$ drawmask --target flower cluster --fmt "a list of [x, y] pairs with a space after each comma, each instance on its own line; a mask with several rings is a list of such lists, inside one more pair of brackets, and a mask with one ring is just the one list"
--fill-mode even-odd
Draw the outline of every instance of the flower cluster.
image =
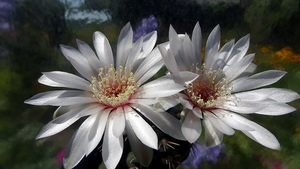
[[228, 42], [220, 49], [220, 27], [216, 26], [210, 34], [206, 43], [206, 51], [202, 62], [201, 55], [201, 30], [198, 22], [193, 30], [192, 39], [187, 35], [178, 35], [172, 27], [170, 27], [169, 37], [170, 41], [169, 47], [159, 46], [166, 65], [171, 74], [175, 76], [175, 81], [181, 84], [184, 84], [184, 77], [180, 75], [181, 72], [190, 71], [200, 75], [195, 81], [187, 85], [183, 93], [176, 94], [175, 97], [161, 99], [168, 101], [174, 98], [185, 107], [182, 112], [182, 125], [181, 130], [186, 139], [191, 143], [195, 142], [201, 135], [203, 125], [205, 132], [205, 142], [208, 147], [216, 146], [221, 143], [224, 135], [233, 135], [235, 131], [233, 129], [239, 130], [255, 141], [271, 149], [280, 149], [280, 144], [273, 134], [261, 126], [245, 118], [244, 115], [251, 114], [273, 115], [274, 116], [288, 114], [296, 109], [286, 104], [300, 97], [296, 92], [287, 89], [275, 88], [260, 88], [274, 83], [284, 76], [287, 72], [276, 70], [269, 70], [252, 75], [257, 67], [252, 61], [255, 54], [250, 54], [246, 55], [249, 45], [249, 35], [244, 36], [240, 40], [236, 42], [232, 40]]
[[[231, 41], [227, 43], [220, 49], [220, 29], [218, 25], [208, 37], [205, 56], [203, 62], [201, 51], [201, 29], [197, 22], [190, 40], [188, 35], [177, 34], [174, 29], [170, 26], [169, 41], [155, 47], [157, 38], [156, 31], [141, 36], [135, 41], [133, 31], [129, 23], [120, 32], [115, 58], [106, 36], [100, 32], [94, 32], [93, 41], [95, 51], [84, 42], [77, 39], [78, 50], [61, 44], [61, 51], [81, 76], [60, 71], [44, 72], [38, 81], [42, 84], [54, 87], [61, 87], [65, 89], [46, 92], [37, 94], [24, 102], [33, 105], [44, 105], [59, 106], [54, 115], [62, 114], [46, 124], [38, 135], [37, 139], [48, 137], [58, 133], [67, 128], [82, 117], [87, 117], [72, 137], [64, 155], [63, 164], [66, 169], [70, 169], [74, 167], [94, 150], [99, 148], [102, 154], [103, 162], [108, 169], [116, 168], [122, 156], [124, 148], [124, 141], [127, 140], [136, 160], [143, 166], [147, 166], [152, 162], [153, 151], [158, 149], [159, 137], [156, 131], [158, 130], [177, 140], [193, 143], [198, 140], [204, 126], [206, 146], [210, 147], [218, 145], [222, 142], [223, 134], [230, 135], [234, 134], [234, 129], [239, 130], [252, 139], [265, 146], [274, 149], [279, 149], [280, 145], [274, 135], [259, 125], [247, 119], [243, 115], [253, 113], [267, 115], [280, 115], [292, 112], [296, 109], [286, 104], [300, 97], [297, 93], [288, 89], [270, 88], [259, 88], [274, 83], [284, 76], [286, 72], [275, 70], [271, 70], [252, 75], [257, 66], [252, 62], [254, 54], [246, 55], [249, 44], [249, 35], [242, 38], [237, 42]], [[166, 111], [180, 103], [184, 106], [180, 117], [174, 116]], [[149, 81], [163, 66], [167, 67], [169, 72], [165, 75], [156, 79]], [[176, 147], [181, 145], [174, 143]]]

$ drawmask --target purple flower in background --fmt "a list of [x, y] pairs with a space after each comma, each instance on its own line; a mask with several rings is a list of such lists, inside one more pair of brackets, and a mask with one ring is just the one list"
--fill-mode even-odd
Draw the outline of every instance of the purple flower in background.
[[205, 144], [195, 143], [194, 143], [191, 148], [188, 158], [184, 161], [182, 162], [183, 168], [193, 168], [195, 169], [200, 168], [200, 165], [205, 162], [211, 162], [216, 163], [220, 157], [226, 156], [225, 155], [224, 149], [225, 145], [223, 144], [219, 144], [218, 146], [212, 147], [206, 147]]
[[155, 30], [157, 30], [158, 26], [158, 24], [156, 18], [152, 15], [151, 15], [147, 18], [143, 18], [141, 22], [134, 32], [133, 41], [134, 42], [136, 41], [141, 37]]
[[13, 29], [12, 16], [12, 14], [15, 8], [15, 1], [13, 0], [5, 0], [0, 2], [0, 30], [9, 30]]

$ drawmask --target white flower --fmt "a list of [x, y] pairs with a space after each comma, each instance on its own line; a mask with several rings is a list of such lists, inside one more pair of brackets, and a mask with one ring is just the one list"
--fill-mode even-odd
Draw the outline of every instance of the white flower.
[[[272, 149], [279, 149], [280, 145], [274, 135], [264, 128], [257, 124], [247, 119], [242, 115], [254, 113], [257, 114], [277, 116], [289, 113], [296, 109], [286, 104], [300, 97], [296, 92], [287, 89], [273, 88], [260, 88], [274, 83], [284, 76], [287, 72], [276, 70], [270, 70], [252, 75], [257, 66], [253, 62], [254, 54], [245, 55], [249, 46], [249, 35], [245, 36], [235, 43], [234, 40], [227, 43], [220, 49], [220, 29], [217, 25], [209, 36], [206, 45], [206, 51], [204, 57], [204, 63], [202, 63], [201, 46], [201, 30], [198, 22], [194, 28], [191, 41], [188, 35], [178, 35], [172, 27], [170, 27], [169, 36], [170, 46], [159, 46], [166, 65], [171, 74], [175, 75], [179, 84], [182, 77], [178, 72], [185, 71], [190, 71], [199, 74], [198, 78], [187, 86], [182, 94], [177, 94], [177, 99], [184, 107], [182, 113], [183, 117], [182, 132], [186, 139], [191, 143], [195, 142], [201, 134], [203, 125], [205, 132], [205, 140], [207, 146], [214, 146], [220, 144], [223, 138], [223, 134], [229, 135], [233, 135], [235, 131], [233, 129], [239, 130], [252, 139], [263, 145]], [[171, 97], [167, 97], [166, 102], [171, 102]]]
[[[72, 138], [67, 149], [64, 159], [64, 165], [66, 169], [69, 169], [77, 165], [83, 157], [91, 153], [97, 147], [104, 134], [102, 152], [103, 160], [107, 168], [111, 169], [116, 167], [121, 157], [123, 150], [123, 133], [125, 130], [133, 152], [141, 164], [145, 166], [149, 165], [152, 159], [153, 149], [157, 149], [158, 141], [157, 135], [152, 128], [144, 119], [145, 117], [149, 120], [164, 132], [177, 139], [183, 140], [184, 138], [180, 130], [181, 123], [173, 116], [165, 112], [155, 112], [151, 106], [158, 101], [157, 98], [173, 95], [184, 89], [184, 86], [173, 82], [172, 75], [167, 75], [145, 84], [163, 65], [163, 61], [160, 53], [157, 48], [153, 49], [156, 42], [157, 36], [156, 31], [141, 37], [136, 43], [132, 43], [133, 36], [133, 32], [129, 22], [121, 31], [117, 46], [116, 65], [114, 59], [110, 45], [106, 37], [100, 32], [94, 32], [93, 41], [96, 53], [83, 41], [77, 40], [79, 51], [71, 47], [67, 46], [61, 45], [62, 54], [70, 61], [73, 66], [84, 78], [68, 73], [59, 71], [47, 72], [40, 77], [39, 82], [49, 86], [71, 88], [76, 90], [60, 90], [40, 93], [25, 101], [25, 103], [35, 105], [43, 105], [60, 106], [54, 114], [65, 113], [46, 124], [36, 139], [47, 137], [58, 133], [68, 127], [80, 118], [85, 116], [89, 116], [81, 125]], [[184, 76], [187, 83], [192, 81], [199, 75], [189, 72], [182, 72], [181, 76]]]

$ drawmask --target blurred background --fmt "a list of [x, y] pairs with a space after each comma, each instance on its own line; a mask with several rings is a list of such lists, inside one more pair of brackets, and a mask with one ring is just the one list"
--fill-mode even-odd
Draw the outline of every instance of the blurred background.
[[[96, 31], [101, 31], [107, 36], [114, 51], [115, 50], [119, 31], [127, 22], [131, 22], [137, 38], [155, 29], [158, 33], [158, 43], [168, 40], [168, 31], [170, 23], [178, 33], [191, 33], [196, 22], [199, 21], [202, 29], [204, 42], [210, 32], [218, 23], [221, 27], [222, 45], [232, 39], [239, 39], [250, 32], [251, 44], [248, 53], [257, 53], [254, 61], [258, 66], [258, 72], [269, 69], [285, 70], [289, 73], [273, 86], [283, 88], [288, 88], [300, 92], [300, 4], [299, 0], [0, 0], [0, 169], [61, 169], [63, 151], [80, 121], [61, 133], [47, 139], [35, 140], [36, 136], [43, 126], [51, 120], [55, 107], [47, 106], [32, 106], [24, 104], [25, 100], [37, 93], [54, 89], [41, 85], [37, 81], [42, 72], [57, 70], [69, 72], [75, 72], [70, 63], [64, 58], [59, 49], [59, 44], [63, 44], [76, 47], [76, 38], [84, 41], [92, 46], [92, 34]], [[259, 115], [249, 115], [250, 119], [265, 127], [277, 137], [282, 147], [281, 151], [270, 150], [253, 141], [238, 131], [232, 136], [225, 136], [223, 143], [218, 149], [207, 149], [200, 145], [192, 151], [200, 156], [190, 159], [196, 168], [224, 168], [295, 169], [300, 167], [300, 122], [299, 109], [298, 111], [283, 116], [271, 117]], [[300, 100], [291, 103], [295, 108], [300, 109]], [[177, 168], [187, 168], [183, 165]]]

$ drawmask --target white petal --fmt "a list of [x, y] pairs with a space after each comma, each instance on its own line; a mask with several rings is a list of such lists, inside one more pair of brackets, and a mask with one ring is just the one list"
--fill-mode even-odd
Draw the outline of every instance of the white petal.
[[158, 32], [155, 31], [151, 32], [143, 37], [143, 55], [141, 56], [142, 58], [145, 57], [150, 54], [150, 53], [154, 47], [156, 43], [157, 39], [157, 33]]
[[250, 138], [259, 143], [267, 147], [273, 149], [278, 150], [280, 149], [280, 145], [278, 141], [274, 135], [267, 130], [261, 126], [253, 122], [251, 122], [251, 127], [255, 130], [247, 131], [241, 131], [245, 134]]
[[105, 66], [110, 67], [112, 65], [114, 65], [113, 56], [112, 52], [111, 47], [106, 37], [103, 33], [96, 31], [93, 35], [93, 41], [94, 47], [96, 51], [96, 52], [101, 64], [101, 67]]
[[118, 137], [123, 134], [125, 127], [125, 120], [124, 113], [125, 113], [122, 107], [118, 107], [115, 111], [112, 112], [110, 116], [114, 119], [113, 130], [113, 134], [116, 136], [114, 137]]
[[[130, 66], [132, 67], [132, 71], [136, 74], [139, 74], [136, 72], [142, 71], [141, 75], [143, 79], [152, 77], [161, 67], [162, 66], [160, 62], [161, 59], [161, 55], [158, 50], [157, 48], [153, 49], [157, 39], [157, 33], [158, 32], [154, 31], [140, 38], [137, 42], [134, 43], [134, 45], [130, 51], [126, 65], [127, 67]], [[155, 58], [160, 59], [154, 66], [148, 65], [148, 61], [144, 61], [147, 60], [152, 59], [152, 61], [154, 57]], [[133, 48], [142, 45], [139, 51], [140, 52], [135, 52], [134, 53]], [[148, 74], [150, 73], [153, 75], [146, 76], [146, 74]], [[144, 65], [141, 68], [142, 61]], [[139, 43], [140, 40], [142, 44], [137, 44]], [[143, 75], [144, 72], [148, 72], [147, 73]], [[137, 71], [138, 67], [140, 69]], [[160, 66], [159, 68], [157, 67]]]
[[132, 129], [141, 142], [147, 146], [154, 149], [157, 149], [158, 143], [158, 139], [156, 134], [150, 125], [137, 113], [129, 107], [125, 107], [124, 110], [125, 108], [126, 125], [129, 125]]
[[211, 68], [214, 64], [215, 58], [217, 55], [220, 44], [220, 28], [218, 24], [212, 31], [209, 36], [206, 45], [205, 61], [205, 65], [209, 68]]
[[195, 58], [194, 63], [198, 63], [198, 65], [199, 65], [203, 64], [201, 62], [201, 54], [202, 46], [201, 41], [202, 43], [202, 37], [201, 30], [199, 22], [197, 22], [193, 30], [192, 37], [193, 48], [195, 51], [194, 60]]
[[177, 32], [175, 30], [172, 25], [170, 25], [169, 30], [169, 37], [170, 39], [173, 38], [177, 37], [178, 38]]
[[73, 109], [66, 113], [56, 118], [47, 124], [45, 125], [36, 138], [37, 139], [43, 138], [46, 137], [51, 136], [60, 132], [78, 120], [79, 118], [100, 112], [102, 109], [102, 107], [97, 106], [99, 105], [92, 104], [90, 105], [84, 105], [75, 109]]
[[231, 65], [227, 65], [228, 59], [229, 56], [233, 48], [234, 44], [234, 42], [236, 41], [232, 40], [228, 42], [219, 50], [219, 51], [216, 57], [215, 59], [214, 57], [214, 62], [211, 68], [213, 69], [211, 70], [216, 70], [225, 68]]
[[86, 80], [77, 76], [66, 72], [56, 71], [54, 71], [50, 72], [44, 72], [42, 75], [46, 77], [42, 77], [39, 79], [39, 83], [41, 78], [41, 82], [43, 82], [43, 79], [47, 79], [47, 78], [54, 82], [61, 85], [58, 86], [61, 87], [66, 87], [71, 88], [84, 90], [88, 91], [92, 91], [91, 87], [90, 86], [90, 82], [89, 82]]
[[[77, 134], [77, 131], [73, 136], [69, 142], [69, 143], [66, 149], [63, 159], [63, 167], [66, 169], [71, 169], [77, 165], [85, 155], [84, 152], [84, 148], [82, 147], [78, 147], [76, 150], [72, 149], [72, 144], [75, 147], [79, 145], [74, 145], [75, 139], [74, 141], [76, 134], [78, 138], [79, 136], [77, 135], [84, 136], [82, 135], [86, 133], [81, 132], [80, 134]], [[72, 150], [72, 156], [70, 159], [71, 153]]]
[[192, 110], [192, 111], [194, 114], [196, 116], [201, 119], [203, 119], [203, 114], [202, 110], [198, 107], [194, 107]]
[[181, 124], [178, 119], [166, 112], [154, 112], [149, 106], [138, 104], [133, 104], [132, 106], [137, 110], [144, 116], [150, 120], [153, 123], [161, 130], [165, 133], [179, 140], [185, 140], [184, 136], [182, 135], [181, 128]]
[[147, 166], [149, 165], [152, 159], [153, 155], [153, 149], [149, 148], [149, 147], [144, 145], [138, 138], [132, 128], [132, 127], [128, 121], [127, 119], [126, 122], [126, 131], [130, 145], [131, 149], [133, 152], [135, 157], [141, 165], [146, 167]]
[[264, 108], [266, 105], [261, 102], [257, 101], [257, 102], [246, 101], [242, 101], [236, 100], [232, 102], [226, 102], [222, 104], [224, 105], [217, 106], [215, 107], [233, 111], [239, 113], [245, 114], [249, 114], [254, 113]]
[[[200, 56], [196, 56], [195, 52], [196, 52], [193, 47], [193, 43], [192, 42], [187, 34], [185, 34], [184, 39], [182, 44], [183, 46], [184, 58], [186, 59], [187, 65], [185, 66], [190, 66], [194, 64], [194, 65], [196, 64], [200, 64], [197, 61], [199, 60]], [[201, 47], [196, 47], [199, 48]]]
[[182, 125], [181, 130], [186, 139], [191, 143], [194, 143], [200, 137], [202, 130], [201, 120], [196, 116], [195, 116], [193, 112], [190, 111], [185, 118]]
[[98, 72], [99, 70], [99, 68], [106, 66], [102, 64], [99, 60], [95, 53], [88, 44], [83, 41], [77, 39], [77, 45], [79, 49], [79, 50], [87, 60], [88, 62], [95, 71]]
[[166, 50], [166, 48], [162, 46], [158, 46], [159, 49], [162, 54], [164, 63], [169, 72], [173, 75], [173, 78], [175, 82], [180, 84], [183, 85], [184, 85], [179, 74], [179, 70], [187, 70], [185, 69], [186, 68], [182, 69], [179, 67], [181, 63], [179, 63], [175, 60], [175, 56], [173, 54], [171, 50]]
[[235, 63], [240, 61], [245, 55], [249, 47], [250, 41], [250, 36], [249, 34], [243, 37], [239, 40], [237, 42], [234, 46], [231, 53], [229, 57], [229, 61], [226, 63], [229, 65], [231, 65]]
[[95, 121], [93, 125], [91, 127], [86, 138], [86, 144], [90, 145], [90, 147], [85, 148], [85, 154], [90, 154], [99, 143], [102, 138], [105, 128], [107, 122], [108, 116], [111, 110], [112, 109], [105, 109], [100, 112], [100, 111], [96, 114], [95, 115]]
[[[180, 103], [178, 99], [176, 98], [178, 97], [172, 96], [168, 96], [170, 97], [165, 97], [156, 99], [157, 101], [157, 103], [153, 105], [154, 109], [155, 110], [159, 110], [157, 111], [161, 110], [165, 111], [171, 108], [171, 107], [175, 107], [176, 105]], [[144, 105], [150, 105], [148, 104], [142, 104]], [[143, 103], [139, 103], [141, 104]]]
[[128, 56], [130, 48], [132, 47], [133, 37], [133, 31], [130, 24], [131, 23], [127, 23], [122, 29], [119, 36], [118, 40], [117, 49], [117, 56], [116, 65], [124, 67], [129, 56]]
[[39, 83], [49, 86], [54, 87], [67, 87], [50, 79], [44, 75], [42, 75], [38, 80]]
[[242, 73], [237, 77], [236, 78], [236, 79], [250, 76], [256, 71], [257, 67], [257, 65], [253, 63], [252, 63], [247, 67], [246, 71], [245, 69], [243, 73]]
[[[183, 37], [181, 40], [179, 34], [178, 36], [174, 29], [170, 26], [169, 34], [170, 48], [167, 53], [170, 52], [170, 54], [175, 60], [177, 64], [178, 69], [181, 71], [188, 70], [188, 66], [189, 66], [187, 62], [186, 63], [186, 58], [184, 57], [183, 44], [182, 46], [183, 41]], [[184, 35], [181, 36], [184, 37]], [[165, 62], [166, 64], [166, 61]]]
[[203, 124], [205, 131], [205, 142], [207, 147], [213, 147], [220, 144], [222, 142], [223, 138], [223, 134], [211, 124], [211, 123], [205, 116], [203, 120]]
[[199, 75], [195, 73], [187, 71], [183, 71], [179, 72], [180, 77], [183, 82], [185, 83], [182, 83], [186, 85], [190, 83], [191, 83], [196, 79], [200, 76]]
[[142, 54], [142, 48], [143, 37], [142, 37], [139, 39], [134, 43], [133, 44], [129, 51], [127, 60], [125, 62], [125, 67], [135, 67], [135, 63], [137, 63], [142, 58], [140, 58]]
[[24, 101], [26, 102], [23, 103], [34, 105], [44, 105], [61, 106], [65, 106], [77, 104], [89, 103], [96, 102], [95, 98], [92, 97], [92, 93], [80, 91], [72, 90], [62, 90], [58, 91], [51, 91], [40, 93]]
[[237, 77], [243, 72], [245, 71], [243, 70], [247, 70], [246, 69], [251, 63], [254, 57], [254, 54], [251, 54], [244, 57], [244, 58], [234, 64], [231, 64], [231, 66], [228, 66], [227, 69], [224, 69], [224, 74], [225, 72], [228, 81], [231, 81]]
[[234, 94], [234, 97], [236, 97], [239, 99], [246, 101], [261, 101], [266, 99], [269, 98], [278, 102], [284, 102], [282, 103], [290, 102], [294, 100], [299, 98], [299, 94], [293, 91], [288, 89], [274, 88], [262, 88], [264, 89], [259, 89], [251, 91], [243, 92]]
[[255, 90], [255, 91], [263, 93], [267, 93], [271, 95], [268, 97], [274, 100], [279, 102], [283, 102], [285, 103], [293, 101], [300, 98], [299, 94], [293, 91], [288, 89], [274, 88], [263, 88], [265, 89], [261, 89]]
[[223, 133], [227, 135], [232, 135], [236, 132], [234, 130], [222, 121], [219, 119], [214, 115], [210, 112], [206, 112], [205, 114], [207, 115], [204, 117], [208, 118], [208, 119], [214, 127]]
[[73, 136], [66, 150], [64, 157], [63, 164], [66, 169], [70, 169], [76, 166], [85, 155], [85, 149], [93, 149], [96, 147], [89, 147], [92, 145], [86, 144], [85, 140], [87, 136], [88, 132], [95, 121], [95, 116], [90, 116], [84, 121], [76, 132]]
[[270, 97], [271, 93], [261, 91], [261, 89], [256, 90], [237, 93], [233, 94], [231, 99], [237, 100], [235, 99], [246, 101], [262, 101]]
[[109, 115], [108, 121], [106, 125], [106, 127], [103, 144], [102, 151], [102, 155], [103, 161], [107, 169], [115, 169], [118, 164], [121, 158], [123, 151], [123, 135], [118, 136], [120, 137], [115, 137], [115, 135], [113, 133], [113, 129], [114, 119], [110, 116]]
[[231, 84], [233, 88], [233, 91], [231, 92], [236, 92], [240, 91], [249, 90], [265, 86], [272, 84], [276, 82], [283, 77], [286, 73], [287, 72], [276, 70], [268, 70], [254, 75], [249, 77], [237, 79], [232, 82]]
[[[53, 117], [52, 118], [54, 119], [74, 109], [76, 109], [84, 105], [85, 104], [81, 105], [83, 104], [76, 104], [78, 105], [63, 106], [58, 107], [53, 114]], [[87, 103], [86, 105], [88, 105]]]
[[159, 48], [155, 48], [143, 61], [136, 70], [134, 74], [135, 75], [135, 79], [137, 82], [138, 83], [142, 84], [149, 79], [160, 70], [163, 65], [162, 57], [158, 49]]
[[174, 82], [172, 75], [168, 75], [161, 77], [150, 82], [142, 86], [138, 89], [138, 94], [137, 94], [139, 98], [148, 98], [165, 97], [170, 96], [179, 92], [185, 89], [183, 86]]
[[71, 47], [63, 45], [60, 45], [61, 50], [64, 55], [71, 63], [76, 70], [87, 79], [90, 81], [92, 80], [92, 76], [94, 75], [94, 71], [90, 65], [89, 64], [86, 58], [77, 50]]
[[292, 112], [296, 110], [295, 108], [284, 103], [280, 103], [276, 102], [272, 104], [267, 104], [265, 108], [254, 113], [259, 114], [275, 116], [287, 114]]
[[151, 78], [161, 69], [164, 64], [162, 60], [161, 60], [157, 63], [147, 71], [143, 73], [146, 73], [144, 74], [139, 78], [137, 82], [138, 84], [142, 84]]
[[189, 100], [184, 99], [180, 97], [179, 98], [180, 102], [184, 107], [188, 109], [193, 110], [194, 106]]
[[179, 66], [178, 64], [180, 63], [177, 63], [174, 55], [171, 50], [165, 50], [167, 49], [163, 46], [159, 45], [158, 47], [161, 54], [162, 54], [162, 58], [164, 62], [166, 67], [167, 67], [168, 71], [175, 75], [178, 74], [179, 70]]
[[227, 111], [225, 110], [217, 109], [213, 111], [215, 115], [229, 126], [235, 129], [240, 130], [246, 131], [253, 130], [251, 125], [252, 123], [251, 121], [242, 116], [238, 115], [238, 114]]

